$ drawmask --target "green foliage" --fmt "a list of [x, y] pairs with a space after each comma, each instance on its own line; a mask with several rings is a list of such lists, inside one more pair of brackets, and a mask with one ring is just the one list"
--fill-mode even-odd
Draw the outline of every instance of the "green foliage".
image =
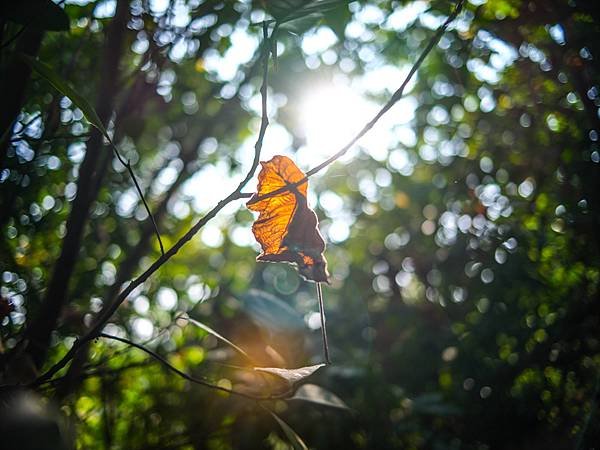
[[[103, 339], [91, 342], [80, 360], [34, 391], [41, 411], [57, 423], [68, 448], [156, 449], [179, 448], [240, 449], [271, 448], [417, 449], [592, 448], [600, 440], [598, 408], [600, 349], [600, 213], [598, 15], [587, 2], [471, 1], [426, 59], [407, 95], [350, 154], [310, 179], [309, 205], [318, 215], [332, 277], [324, 295], [333, 365], [323, 367], [315, 290], [286, 265], [256, 263], [257, 248], [249, 235], [253, 217], [240, 200], [231, 203], [123, 303], [103, 331], [139, 343], [188, 376], [246, 394], [274, 397], [260, 402], [186, 381], [137, 348]], [[268, 19], [270, 28], [294, 27], [294, 33], [277, 33], [277, 68], [269, 67], [269, 127], [261, 160], [285, 152], [305, 171], [337, 151], [334, 135], [355, 132], [351, 117], [369, 116], [387, 100], [454, 5], [445, 1], [279, 2], [173, 2], [173, 8], [160, 9], [159, 2], [130, 2], [113, 91], [101, 93], [113, 49], [107, 48], [115, 13], [111, 1], [63, 4], [70, 21], [68, 33], [47, 33], [36, 56], [19, 55], [34, 71], [25, 84], [13, 79], [6, 95], [21, 85], [25, 89], [21, 109], [8, 133], [0, 171], [1, 293], [15, 308], [0, 324], [2, 385], [32, 379], [61, 358], [104, 306], [161, 254], [127, 173], [104, 147], [94, 167], [85, 170], [85, 157], [93, 151], [90, 124], [111, 135], [126, 159], [132, 161], [167, 249], [244, 177], [252, 158], [259, 120], [261, 26], [250, 26]], [[26, 329], [40, 314], [74, 219], [86, 218], [68, 287], [44, 365], [36, 369], [18, 352]], [[3, 23], [0, 73], [4, 78], [23, 39], [17, 19]], [[328, 102], [344, 108], [302, 111], [306, 99], [340, 84], [350, 87]], [[88, 211], [73, 209], [78, 190], [93, 185]], [[305, 122], [313, 115], [321, 118], [327, 139], [317, 140]], [[108, 94], [113, 102], [103, 125], [95, 112]], [[368, 105], [347, 100], [354, 94]]]

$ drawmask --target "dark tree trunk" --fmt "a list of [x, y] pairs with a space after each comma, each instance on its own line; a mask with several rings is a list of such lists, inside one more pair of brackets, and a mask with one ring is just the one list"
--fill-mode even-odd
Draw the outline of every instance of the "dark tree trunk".
[[[111, 156], [110, 150], [104, 147], [102, 135], [94, 129], [87, 146], [85, 157], [80, 167], [77, 185], [77, 193], [66, 224], [66, 233], [60, 255], [54, 266], [54, 271], [46, 292], [46, 295], [36, 319], [30, 324], [27, 334], [28, 342], [27, 351], [39, 368], [43, 363], [48, 349], [51, 333], [56, 327], [60, 313], [66, 303], [69, 284], [79, 253], [81, 242], [88, 219], [90, 206], [96, 197]], [[116, 94], [118, 90], [119, 68], [129, 14], [129, 1], [121, 0], [117, 4], [115, 16], [107, 31], [102, 61], [100, 67], [101, 75], [96, 104], [96, 110], [103, 123], [108, 123], [113, 112]]]

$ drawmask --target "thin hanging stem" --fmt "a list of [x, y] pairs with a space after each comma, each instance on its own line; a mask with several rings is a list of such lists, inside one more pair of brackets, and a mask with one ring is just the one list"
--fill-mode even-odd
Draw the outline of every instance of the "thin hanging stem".
[[9, 46], [26, 30], [27, 26], [25, 25], [24, 25], [11, 37], [4, 43], [0, 44], [0, 49], [3, 49]]
[[153, 226], [161, 251], [161, 255], [165, 255], [164, 247], [157, 224], [153, 215], [147, 203], [136, 177], [131, 164], [130, 160], [125, 160], [109, 136], [105, 136], [108, 140], [116, 156], [119, 161], [127, 170], [135, 186], [137, 192], [144, 206]]
[[326, 323], [324, 305], [322, 292], [321, 283], [317, 282], [316, 285], [316, 289], [319, 306], [320, 317], [321, 321], [321, 326], [323, 346], [325, 361], [327, 365], [331, 364], [329, 353], [329, 349], [326, 328]]

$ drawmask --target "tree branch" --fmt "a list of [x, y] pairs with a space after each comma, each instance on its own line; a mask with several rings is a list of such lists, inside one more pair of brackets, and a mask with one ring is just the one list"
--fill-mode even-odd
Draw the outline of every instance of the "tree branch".
[[[66, 223], [66, 234], [62, 243], [61, 253], [54, 267], [44, 300], [36, 318], [29, 323], [26, 333], [28, 341], [26, 350], [33, 358], [37, 366], [42, 366], [49, 344], [51, 332], [55, 328], [61, 311], [66, 302], [69, 283], [78, 257], [91, 203], [97, 195], [96, 187], [103, 177], [108, 162], [106, 152], [102, 152], [103, 138], [99, 131], [94, 130], [87, 147], [84, 159], [79, 168], [79, 178], [77, 184], [77, 193]], [[113, 111], [115, 95], [118, 91], [117, 80], [118, 69], [124, 46], [129, 15], [129, 2], [125, 0], [118, 0], [115, 15], [110, 24], [103, 50], [102, 74], [99, 83], [99, 92], [95, 108], [101, 121], [107, 123]]]
[[5, 42], [0, 44], [0, 50], [1, 50], [11, 45], [25, 30], [27, 26], [23, 25], [18, 31]]
[[[13, 55], [9, 60], [8, 65], [0, 74], [0, 98], [2, 98], [2, 107], [0, 110], [0, 166], [4, 166], [7, 157], [6, 153], [9, 143], [10, 135], [16, 119], [22, 107], [26, 88], [30, 78], [31, 72], [31, 68]], [[23, 28], [24, 31], [16, 43], [15, 48], [16, 52], [21, 52], [34, 57], [38, 53], [44, 34], [44, 32]]]
[[[439, 28], [410, 70], [402, 83], [385, 105], [381, 109], [353, 138], [336, 153], [318, 165], [308, 171], [303, 179], [258, 197], [256, 201], [276, 196], [291, 189], [307, 182], [309, 177], [315, 174], [334, 162], [342, 156], [374, 126], [384, 114], [388, 111], [403, 97], [406, 87], [423, 62], [434, 47], [439, 41], [449, 25], [458, 15], [462, 9], [464, 0], [459, 0], [454, 10]], [[240, 197], [247, 198], [249, 194], [243, 193]]]
[[245, 177], [233, 191], [204, 216], [167, 251], [158, 258], [150, 267], [134, 280], [122, 291], [111, 305], [99, 316], [90, 330], [82, 337], [76, 341], [63, 358], [30, 385], [36, 386], [50, 379], [69, 362], [84, 344], [99, 336], [104, 326], [118, 308], [134, 289], [142, 284], [155, 272], [172, 257], [189, 241], [194, 237], [205, 224], [215, 217], [218, 212], [231, 202], [240, 198], [240, 193], [243, 188], [253, 176], [258, 166], [264, 138], [268, 124], [267, 107], [268, 65], [270, 52], [270, 48], [267, 24], [265, 23], [263, 27], [263, 79], [261, 88], [262, 106], [261, 124], [258, 137], [255, 146], [255, 153], [252, 165]]
[[162, 256], [165, 254], [164, 247], [156, 221], [149, 207], [139, 184], [132, 168], [131, 163], [128, 159], [127, 162], [122, 156], [113, 142], [111, 140], [109, 141], [116, 156], [119, 161], [127, 170], [135, 186], [137, 192], [144, 206], [153, 226], [155, 234], [158, 240]]

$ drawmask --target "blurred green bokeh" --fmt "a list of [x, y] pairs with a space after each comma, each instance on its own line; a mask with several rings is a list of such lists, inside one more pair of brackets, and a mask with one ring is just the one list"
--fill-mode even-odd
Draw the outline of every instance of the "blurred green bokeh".
[[[324, 290], [333, 365], [317, 371], [309, 380], [345, 402], [349, 410], [294, 399], [264, 402], [312, 449], [588, 449], [600, 443], [600, 290], [600, 15], [593, 3], [580, 0], [469, 0], [420, 68], [405, 97], [348, 154], [310, 180], [309, 202], [319, 217], [332, 281]], [[95, 106], [110, 94], [109, 129], [120, 151], [132, 164], [168, 248], [236, 186], [251, 165], [260, 119], [260, 21], [273, 18], [282, 22], [276, 34], [277, 59], [269, 64], [269, 127], [261, 160], [285, 153], [306, 171], [336, 151], [386, 102], [456, 4], [443, 0], [359, 1], [68, 0], [60, 3], [70, 20], [70, 31], [46, 31], [37, 56]], [[80, 172], [94, 134], [80, 109], [36, 74], [31, 75], [15, 122], [2, 137], [0, 176], [2, 384], [26, 382], [58, 360], [125, 283], [148, 267], [161, 254], [151, 225], [126, 170], [102, 144], [89, 183]], [[226, 387], [257, 384], [256, 375], [238, 367], [248, 363], [211, 334], [176, 317], [185, 314], [204, 323], [246, 351], [259, 366], [293, 368], [321, 363], [321, 332], [314, 286], [302, 280], [291, 266], [255, 263], [258, 248], [251, 235], [252, 215], [239, 199], [228, 206], [121, 306], [104, 331], [144, 344], [182, 371]], [[66, 449], [281, 449], [301, 445], [258, 403], [187, 382], [142, 352], [113, 341], [97, 340], [54, 382], [39, 386], [37, 394], [57, 418]], [[79, 215], [86, 220], [47, 357], [37, 367], [16, 357], [26, 330], [39, 316], [66, 241], [67, 221]], [[5, 15], [0, 23], [3, 96], [16, 88], [11, 76], [12, 55], [36, 31]], [[126, 18], [118, 54], [109, 46], [119, 3]], [[89, 211], [72, 209], [75, 197], [89, 187]], [[115, 86], [103, 91], [109, 75]]]

